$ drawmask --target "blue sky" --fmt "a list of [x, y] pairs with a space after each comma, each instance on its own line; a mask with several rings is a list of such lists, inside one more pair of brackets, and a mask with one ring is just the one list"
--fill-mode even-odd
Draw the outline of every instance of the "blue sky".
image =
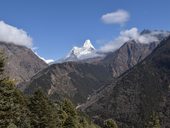
[[[144, 29], [157, 29], [170, 30], [170, 16], [169, 14], [170, 10], [169, 6], [170, 4], [170, 0], [1, 0], [0, 7], [0, 20], [8, 24], [24, 30], [30, 35], [33, 40], [33, 46], [39, 48], [36, 50], [41, 57], [48, 58], [57, 59], [65, 56], [73, 46], [81, 46], [86, 39], [90, 39], [93, 43], [96, 48], [99, 48], [106, 43], [113, 39], [119, 35], [120, 31], [132, 28], [133, 27], [137, 27], [140, 31]], [[109, 13], [114, 12], [121, 9], [127, 11], [130, 16], [129, 20], [123, 25], [117, 24], [107, 24], [102, 22], [101, 17], [105, 14]]]

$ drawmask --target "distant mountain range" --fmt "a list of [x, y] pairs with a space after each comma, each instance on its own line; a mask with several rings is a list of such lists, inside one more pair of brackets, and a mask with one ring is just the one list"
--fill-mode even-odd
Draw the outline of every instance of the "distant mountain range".
[[27, 93], [31, 94], [36, 90], [39, 88], [43, 89], [46, 93], [47, 94], [54, 99], [59, 96], [68, 97], [72, 99], [75, 103], [81, 103], [85, 102], [90, 95], [114, 78], [118, 77], [120, 75], [127, 70], [131, 68], [136, 64], [143, 60], [146, 56], [148, 56], [157, 45], [157, 43], [145, 44], [140, 44], [136, 42], [132, 41], [128, 42], [127, 41], [124, 45], [114, 52], [113, 53], [109, 53], [104, 59], [100, 60], [96, 63], [93, 62], [93, 61], [86, 63], [86, 61], [64, 62], [65, 63], [54, 64], [48, 67], [41, 71], [33, 77], [32, 78], [30, 82], [28, 82], [28, 86], [25, 91]]
[[[102, 59], [107, 55], [110, 53], [115, 52], [115, 48], [114, 51], [104, 51], [100, 49], [95, 49], [95, 48], [92, 43], [88, 38], [84, 43], [82, 47], [80, 47], [74, 46], [70, 51], [67, 56], [56, 61], [55, 63], [60, 63], [74, 61], [91, 62], [95, 62]], [[126, 41], [122, 42], [119, 43], [122, 44], [123, 44], [127, 42], [135, 42], [139, 44], [148, 44], [152, 43], [153, 46], [153, 43], [158, 44], [160, 41], [161, 40], [166, 37], [170, 34], [170, 32], [166, 31], [162, 31], [156, 30], [153, 31], [146, 29], [137, 35], [140, 37], [135, 36], [137, 37], [127, 37], [130, 38]], [[120, 48], [118, 46], [118, 48], [116, 50]], [[121, 48], [121, 45], [120, 46]]]
[[[159, 40], [155, 42], [151, 42], [147, 44], [141, 43], [134, 40], [129, 41], [124, 43], [124, 45], [115, 51], [111, 53], [106, 54], [104, 58], [96, 61], [96, 59], [90, 58], [91, 62], [87, 59], [80, 61], [74, 60], [62, 63], [56, 64], [51, 65], [46, 68], [35, 75], [27, 85], [25, 92], [30, 94], [39, 88], [43, 90], [55, 101], [59, 96], [64, 97], [69, 97], [73, 101], [78, 104], [82, 103], [87, 100], [89, 96], [93, 94], [93, 93], [111, 80], [116, 78], [123, 73], [135, 65], [140, 62], [146, 57], [154, 50], [161, 40], [166, 38], [158, 33]], [[80, 58], [88, 54], [92, 54], [96, 50], [92, 45], [88, 39], [82, 48], [73, 48], [67, 58], [72, 58], [71, 56], [77, 57], [75, 58]]]

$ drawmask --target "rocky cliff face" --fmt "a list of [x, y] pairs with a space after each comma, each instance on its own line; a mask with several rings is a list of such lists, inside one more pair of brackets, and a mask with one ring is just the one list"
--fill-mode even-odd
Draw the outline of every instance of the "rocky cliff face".
[[150, 56], [148, 56], [145, 60], [138, 64], [130, 70], [126, 72], [122, 75], [116, 80], [107, 85], [96, 94], [91, 97], [87, 103], [81, 106], [81, 109], [85, 111], [95, 120], [100, 124], [102, 124], [102, 119], [106, 119], [111, 118], [116, 121], [120, 128], [142, 128], [146, 127], [151, 124], [157, 125], [161, 124], [161, 128], [168, 128], [170, 125], [170, 66], [170, 38], [163, 41], [153, 52]]
[[23, 46], [20, 46], [13, 44], [8, 43], [0, 42], [0, 51], [4, 54], [5, 62], [5, 74], [10, 77], [10, 79], [14, 81], [17, 85], [18, 84], [22, 82], [27, 81], [34, 75], [38, 72], [48, 66], [47, 65], [47, 64], [38, 57], [29, 49]]

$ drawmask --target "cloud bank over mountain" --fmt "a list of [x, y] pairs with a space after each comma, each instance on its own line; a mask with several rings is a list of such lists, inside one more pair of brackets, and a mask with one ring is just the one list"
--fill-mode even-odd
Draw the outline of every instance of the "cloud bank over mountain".
[[33, 51], [39, 58], [48, 64], [50, 64], [54, 62], [56, 60], [50, 59], [45, 59], [45, 58], [40, 56], [37, 52]]
[[33, 43], [32, 39], [33, 40], [27, 33], [27, 32], [22, 29], [20, 29], [11, 25], [8, 24], [3, 21], [0, 21], [0, 41], [7, 43], [12, 43], [18, 45], [25, 46], [32, 49], [33, 51], [37, 56], [48, 64], [54, 62], [54, 60], [52, 59], [46, 59], [38, 55], [36, 51], [35, 50], [34, 51], [35, 47], [33, 47]]
[[110, 52], [114, 51], [120, 47], [125, 43], [131, 40], [134, 40], [139, 43], [143, 43], [145, 44], [157, 41], [159, 41], [158, 37], [160, 37], [157, 35], [162, 34], [160, 35], [167, 37], [169, 33], [165, 31], [164, 32], [162, 31], [149, 31], [151, 32], [141, 34], [137, 28], [135, 27], [133, 27], [133, 28], [125, 30], [120, 32], [120, 35], [116, 38], [110, 41], [100, 48], [99, 51], [104, 52]]
[[8, 43], [13, 43], [17, 45], [20, 45], [25, 46], [31, 48], [33, 45], [32, 38], [28, 35], [26, 31], [23, 30], [16, 27], [12, 26], [8, 24], [3, 21], [0, 21], [0, 41], [2, 41]]

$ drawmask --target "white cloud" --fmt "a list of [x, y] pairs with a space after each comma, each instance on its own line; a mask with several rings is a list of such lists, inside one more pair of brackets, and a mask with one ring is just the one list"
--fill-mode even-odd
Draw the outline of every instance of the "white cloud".
[[48, 64], [53, 63], [55, 61], [52, 59], [46, 59], [43, 57], [40, 56], [40, 54], [39, 56], [37, 52], [33, 51], [39, 58]]
[[50, 64], [54, 62], [54, 60], [52, 59], [46, 59], [42, 57], [39, 58], [41, 59], [47, 63], [48, 64]]
[[32, 47], [31, 49], [34, 51], [38, 50], [40, 48], [36, 47]]
[[111, 41], [107, 43], [105, 44], [107, 45], [102, 46], [100, 49], [100, 51], [105, 52], [109, 52], [114, 51], [120, 47], [125, 43], [131, 40], [134, 40], [139, 43], [143, 43], [145, 44], [153, 42], [158, 41], [158, 39], [156, 35], [161, 33], [156, 32], [152, 32], [148, 34], [143, 34], [141, 35], [137, 28], [133, 27], [135, 28], [128, 29], [130, 30], [121, 31], [119, 36]]
[[93, 52], [88, 54], [87, 54], [80, 57], [79, 60], [89, 59], [92, 58], [103, 57], [105, 55], [102, 53]]
[[16, 28], [16, 27], [6, 24], [4, 21], [0, 21], [0, 41], [2, 41], [8, 43], [13, 43], [19, 45], [25, 46], [31, 48], [33, 44], [32, 41], [32, 39], [24, 30]]
[[8, 43], [13, 43], [17, 45], [20, 45], [25, 46], [32, 49], [35, 54], [41, 59], [47, 63], [47, 64], [55, 62], [54, 61], [53, 59], [46, 59], [38, 55], [37, 52], [34, 52], [37, 48], [38, 47], [33, 47], [32, 39], [24, 30], [16, 28], [16, 27], [10, 25], [5, 23], [4, 21], [0, 21], [0, 41], [2, 41]]
[[127, 11], [123, 10], [117, 10], [117, 11], [105, 14], [101, 17], [101, 19], [104, 23], [109, 24], [118, 24], [122, 25], [128, 21], [130, 17], [130, 15]]

